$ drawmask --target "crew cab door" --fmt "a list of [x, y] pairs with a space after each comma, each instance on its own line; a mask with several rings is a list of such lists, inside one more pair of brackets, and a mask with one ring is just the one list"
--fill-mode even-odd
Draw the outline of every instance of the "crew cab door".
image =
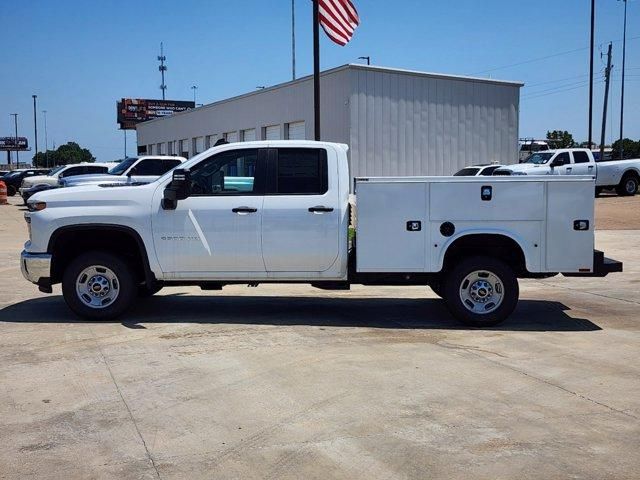
[[152, 216], [154, 241], [157, 257], [166, 278], [195, 278], [210, 279], [232, 277], [240, 272], [253, 272], [257, 276], [264, 275], [265, 268], [262, 256], [261, 237], [266, 150], [250, 149], [233, 149], [221, 152], [204, 159], [190, 168], [192, 192], [188, 198], [179, 201], [175, 210], [162, 210], [161, 205], [163, 189], [159, 188], [154, 197], [154, 212]]
[[573, 170], [573, 166], [569, 152], [561, 152], [556, 155], [551, 161], [553, 166], [551, 174], [558, 175], [571, 175]]
[[334, 151], [323, 148], [297, 148], [284, 147], [269, 150], [266, 190], [264, 200], [262, 226], [262, 242], [264, 262], [267, 272], [322, 272], [328, 270], [335, 262], [339, 253], [339, 239], [340, 213], [337, 156]]
[[572, 154], [573, 160], [572, 169], [570, 173], [572, 175], [595, 175], [595, 166], [594, 162], [590, 158], [586, 151], [574, 151], [570, 153]]

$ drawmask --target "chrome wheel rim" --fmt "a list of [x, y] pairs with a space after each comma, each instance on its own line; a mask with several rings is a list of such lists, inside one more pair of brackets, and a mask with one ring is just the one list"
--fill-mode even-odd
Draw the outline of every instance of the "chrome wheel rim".
[[85, 268], [78, 276], [76, 282], [76, 292], [78, 297], [83, 304], [91, 308], [98, 309], [105, 308], [110, 305], [118, 298], [120, 291], [120, 283], [118, 277], [111, 269], [98, 265]]
[[628, 179], [625, 185], [627, 193], [631, 194], [636, 192], [636, 184], [634, 180], [632, 179]]
[[498, 276], [491, 272], [486, 270], [480, 270], [472, 272], [465, 277], [460, 285], [459, 294], [461, 302], [467, 309], [473, 313], [482, 315], [494, 312], [501, 304], [504, 298], [504, 287], [502, 282]]

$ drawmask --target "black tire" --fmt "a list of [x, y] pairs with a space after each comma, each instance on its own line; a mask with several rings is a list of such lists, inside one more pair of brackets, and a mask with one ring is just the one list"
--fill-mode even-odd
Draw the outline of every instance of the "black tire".
[[11, 197], [15, 195], [17, 191], [16, 187], [15, 187], [11, 185], [7, 185], [7, 196]]
[[163, 288], [161, 284], [156, 284], [150, 287], [144, 284], [138, 286], [138, 290], [137, 291], [138, 297], [143, 298], [147, 298], [152, 296], [159, 292]]
[[[477, 256], [465, 258], [446, 274], [444, 285], [444, 299], [449, 310], [456, 318], [466, 325], [476, 327], [485, 327], [497, 325], [505, 320], [513, 311], [517, 304], [519, 296], [519, 288], [516, 275], [510, 267], [500, 260], [490, 257]], [[475, 313], [468, 308], [462, 297], [464, 291], [469, 296], [472, 287], [476, 282], [463, 289], [463, 283], [468, 281], [466, 276], [473, 275], [478, 271], [480, 276], [479, 281], [497, 279], [490, 290], [493, 294], [485, 297], [486, 306], [482, 307], [481, 303], [476, 304], [480, 308], [490, 308], [492, 299], [496, 298], [499, 289], [503, 292], [501, 301], [494, 310], [490, 310], [486, 313]], [[478, 290], [486, 293], [486, 290]], [[486, 273], [491, 275], [485, 277]]]
[[631, 174], [625, 174], [622, 179], [620, 183], [616, 188], [616, 193], [620, 196], [632, 196], [636, 194], [638, 190], [639, 183], [638, 176]]
[[[137, 283], [131, 270], [125, 261], [116, 255], [102, 251], [91, 251], [78, 256], [68, 265], [63, 274], [62, 287], [64, 299], [71, 310], [79, 316], [91, 320], [107, 320], [115, 318], [124, 313], [132, 304], [136, 297], [137, 289]], [[84, 270], [93, 266], [105, 267], [114, 274], [117, 281], [118, 294], [112, 302], [100, 308], [91, 308], [76, 291], [76, 283]], [[113, 282], [107, 282], [112, 289], [116, 284]]]

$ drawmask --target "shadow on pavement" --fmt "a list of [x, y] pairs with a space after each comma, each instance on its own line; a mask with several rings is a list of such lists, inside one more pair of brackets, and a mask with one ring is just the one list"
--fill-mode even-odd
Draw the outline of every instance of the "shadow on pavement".
[[[209, 296], [170, 294], [142, 300], [122, 318], [113, 321], [129, 328], [144, 329], [143, 323], [186, 323], [219, 324], [296, 325], [339, 327], [359, 327], [401, 329], [466, 329], [449, 314], [441, 299], [387, 298], [356, 298], [269, 296]], [[586, 319], [574, 318], [566, 314], [568, 307], [557, 301], [521, 300], [516, 310], [506, 322], [490, 330], [515, 331], [591, 331], [602, 330], [599, 326]], [[70, 312], [61, 296], [51, 296], [44, 298], [31, 299], [5, 307], [0, 312], [0, 322], [51, 323], [87, 323]]]

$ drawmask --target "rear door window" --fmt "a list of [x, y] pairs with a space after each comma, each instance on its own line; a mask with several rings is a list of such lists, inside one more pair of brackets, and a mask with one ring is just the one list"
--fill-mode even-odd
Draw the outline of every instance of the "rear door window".
[[328, 179], [326, 150], [317, 148], [279, 148], [274, 169], [270, 169], [272, 174], [268, 193], [290, 195], [322, 195], [328, 191]]
[[589, 157], [587, 153], [582, 151], [576, 151], [578, 152], [573, 152], [574, 163], [589, 163]]

